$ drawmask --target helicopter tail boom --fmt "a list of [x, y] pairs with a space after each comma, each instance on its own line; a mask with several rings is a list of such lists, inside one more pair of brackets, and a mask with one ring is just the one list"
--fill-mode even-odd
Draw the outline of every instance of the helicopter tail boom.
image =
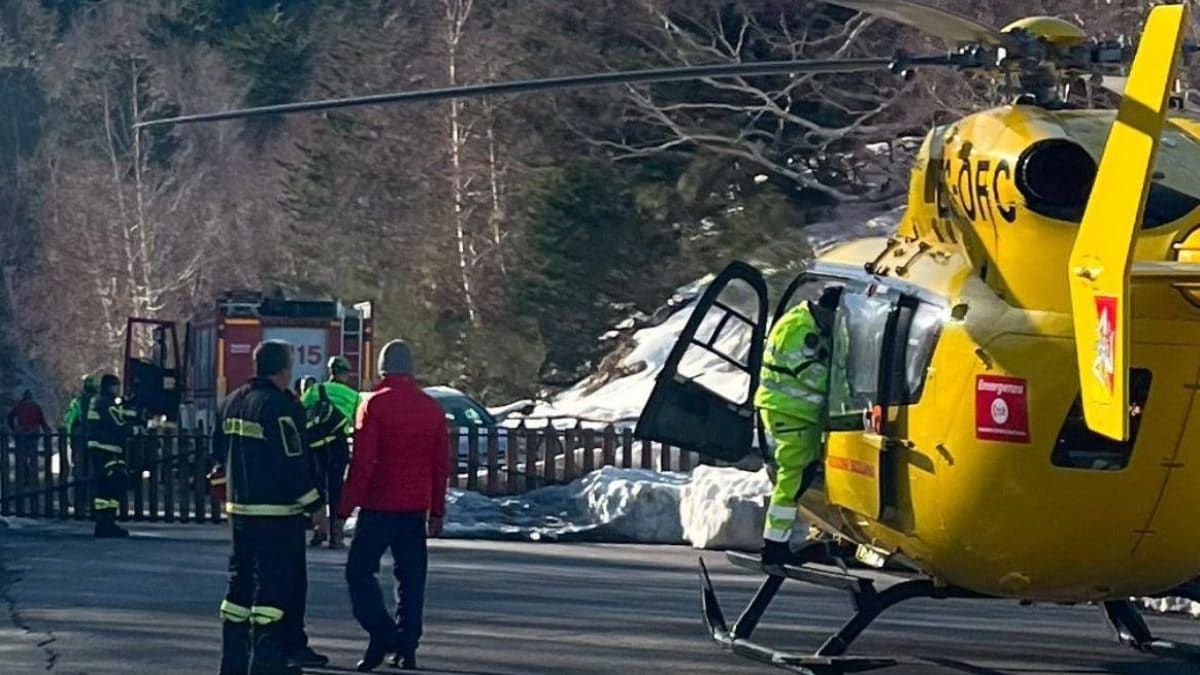
[[1099, 434], [1121, 441], [1129, 439], [1129, 392], [1128, 379], [1130, 343], [1130, 281], [1135, 239], [1140, 227], [1181, 52], [1188, 11], [1186, 5], [1164, 5], [1152, 9], [1130, 75], [1116, 121], [1110, 133], [1069, 262], [1069, 280], [1084, 414], [1088, 427]]

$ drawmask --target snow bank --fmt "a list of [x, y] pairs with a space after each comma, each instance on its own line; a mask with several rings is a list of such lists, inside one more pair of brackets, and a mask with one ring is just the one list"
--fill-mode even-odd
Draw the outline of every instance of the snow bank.
[[761, 546], [763, 522], [771, 485], [765, 470], [752, 473], [733, 468], [702, 466], [693, 471], [691, 482], [682, 489], [681, 518], [684, 538], [697, 549], [728, 549], [755, 550]]
[[[517, 496], [489, 498], [477, 493], [454, 489], [449, 490], [445, 531], [446, 537], [542, 541], [597, 541], [678, 544], [684, 543], [680, 512], [681, 492], [689, 477], [676, 473], [659, 473], [648, 470], [605, 467], [567, 485], [546, 487]], [[352, 534], [357, 519], [353, 517], [346, 524], [347, 534]]]
[[594, 525], [619, 539], [647, 543], [661, 543], [676, 544], [685, 542], [680, 515], [681, 496], [688, 479], [685, 475], [674, 473], [658, 473], [647, 470], [606, 467], [590, 474], [580, 481], [588, 519]]

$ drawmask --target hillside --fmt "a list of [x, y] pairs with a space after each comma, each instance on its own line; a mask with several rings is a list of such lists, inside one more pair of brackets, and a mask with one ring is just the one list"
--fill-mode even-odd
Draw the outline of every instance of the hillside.
[[[571, 384], [593, 369], [606, 348], [594, 338], [631, 313], [652, 311], [674, 288], [719, 269], [727, 260], [769, 249], [785, 255], [809, 223], [827, 221], [840, 204], [893, 204], [906, 188], [900, 140], [996, 94], [945, 72], [920, 73], [911, 83], [886, 73], [704, 81], [503, 100], [387, 108], [131, 132], [133, 122], [176, 114], [297, 100], [589, 71], [770, 59], [852, 57], [940, 47], [908, 31], [812, 0], [621, 0], [566, 4], [555, 0], [20, 0], [0, 5], [0, 107], [8, 123], [0, 133], [0, 243], [0, 339], [8, 356], [6, 390], [18, 387], [14, 371], [30, 372], [44, 391], [63, 393], [86, 371], [117, 368], [126, 316], [184, 319], [219, 292], [244, 287], [375, 302], [380, 338], [404, 337], [415, 345], [424, 377], [498, 400]], [[1102, 30], [1141, 14], [1137, 2], [974, 2], [981, 18], [998, 22], [1054, 7]]]

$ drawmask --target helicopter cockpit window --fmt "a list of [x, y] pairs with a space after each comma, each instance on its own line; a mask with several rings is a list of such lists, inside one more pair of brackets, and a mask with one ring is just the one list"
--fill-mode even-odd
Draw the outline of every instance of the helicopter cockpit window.
[[749, 284], [736, 278], [727, 285], [706, 315], [678, 366], [676, 375], [700, 385], [728, 401], [740, 404], [748, 402], [751, 377], [750, 354], [754, 325], [766, 318], [759, 316], [759, 295]]
[[856, 293], [846, 293], [842, 297], [834, 328], [832, 365], [830, 373], [829, 412], [828, 427], [833, 430], [862, 430], [869, 411], [879, 400], [880, 371], [886, 330], [895, 300], [887, 295], [868, 296]]

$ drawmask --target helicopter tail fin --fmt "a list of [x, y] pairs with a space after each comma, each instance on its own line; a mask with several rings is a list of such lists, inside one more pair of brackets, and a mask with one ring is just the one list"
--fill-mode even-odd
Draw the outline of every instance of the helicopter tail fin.
[[1109, 135], [1069, 263], [1070, 288], [1083, 407], [1088, 427], [1097, 433], [1120, 441], [1129, 438], [1128, 390], [1131, 265], [1136, 235], [1140, 228], [1167, 109], [1179, 62], [1188, 12], [1186, 5], [1161, 5], [1151, 10], [1130, 74], [1116, 120]]

